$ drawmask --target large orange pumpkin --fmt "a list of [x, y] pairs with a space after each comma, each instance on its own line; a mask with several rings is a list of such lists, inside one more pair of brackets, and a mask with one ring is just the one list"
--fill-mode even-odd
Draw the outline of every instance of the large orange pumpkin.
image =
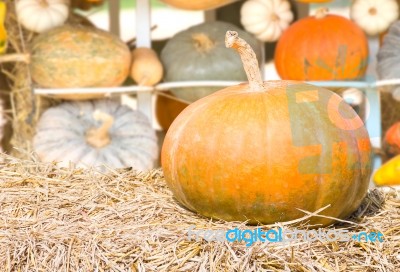
[[352, 80], [362, 78], [365, 74], [368, 62], [368, 43], [366, 35], [355, 23], [344, 17], [337, 15], [333, 15], [327, 14], [327, 9], [320, 8], [315, 16], [310, 16], [299, 20], [288, 28], [282, 35], [277, 45], [274, 58], [277, 71], [282, 79], [301, 80]]
[[[226, 45], [233, 48], [241, 53], [250, 82], [226, 88], [192, 103], [175, 119], [166, 135], [162, 149], [162, 166], [166, 181], [178, 201], [191, 210], [210, 217], [228, 220], [247, 220], [251, 223], [270, 223], [295, 219], [305, 215], [299, 209], [311, 211], [330, 205], [322, 214], [340, 218], [344, 218], [357, 209], [367, 192], [371, 170], [371, 146], [368, 134], [361, 120], [350, 106], [343, 101], [341, 97], [328, 90], [296, 81], [262, 81], [255, 55], [249, 46], [232, 31], [227, 31]], [[329, 224], [335, 221], [329, 218], [313, 217], [311, 223]]]

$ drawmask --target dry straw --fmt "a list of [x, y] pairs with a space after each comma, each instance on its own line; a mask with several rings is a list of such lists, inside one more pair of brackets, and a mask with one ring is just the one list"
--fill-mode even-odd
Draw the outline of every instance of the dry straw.
[[[189, 227], [194, 225], [197, 229], [225, 230], [237, 228], [254, 229], [239, 222], [223, 222], [202, 217], [183, 208], [175, 200], [166, 185], [160, 170], [144, 173], [136, 173], [129, 169], [117, 171], [113, 170], [107, 175], [92, 170], [60, 169], [53, 164], [38, 163], [33, 160], [24, 161], [7, 156], [0, 168], [0, 271], [400, 271], [400, 191], [376, 189], [370, 192], [360, 208], [352, 217], [336, 226], [353, 232], [366, 231], [381, 231], [384, 235], [384, 242], [380, 243], [351, 241], [347, 242], [328, 242], [320, 240], [311, 243], [300, 240], [290, 244], [258, 242], [247, 248], [243, 242], [208, 242], [203, 239], [189, 241], [187, 235]], [[278, 224], [262, 228], [267, 229], [283, 225]], [[291, 223], [286, 223], [285, 228], [292, 229]]]

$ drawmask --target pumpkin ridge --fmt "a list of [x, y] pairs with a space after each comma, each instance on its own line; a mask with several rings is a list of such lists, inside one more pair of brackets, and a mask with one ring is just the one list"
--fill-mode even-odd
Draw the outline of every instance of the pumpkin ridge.
[[[45, 141], [39, 138], [43, 137], [39, 134], [37, 137], [37, 139], [35, 142], [35, 147], [36, 145], [37, 149], [40, 149], [41, 146], [46, 146], [44, 147], [48, 150], [57, 149], [62, 142], [62, 140], [50, 141], [47, 137]], [[70, 142], [74, 142], [78, 143], [82, 142], [80, 140], [75, 138], [76, 137], [72, 137], [68, 139], [66, 139]]]
[[[54, 12], [58, 13], [58, 17], [59, 15], [60, 17], [64, 15], [63, 14], [62, 10], [61, 10], [57, 7], [56, 6], [52, 6], [51, 10]], [[62, 6], [59, 7], [62, 8]], [[48, 14], [50, 14], [49, 11]]]
[[[100, 166], [98, 158], [99, 158], [99, 151], [98, 149], [88, 148], [89, 152], [85, 153], [83, 157], [82, 156], [77, 164], [80, 166], [85, 166], [96, 167]], [[94, 157], [94, 161], [90, 160], [91, 157]], [[87, 161], [92, 161], [91, 165], [90, 163], [89, 165]], [[102, 165], [102, 162], [101, 163]]]
[[[70, 156], [71, 160], [74, 160], [85, 156], [83, 155], [88, 153], [89, 151], [90, 153], [90, 147], [86, 146], [81, 146], [79, 147], [74, 147], [73, 152], [75, 154]], [[63, 158], [64, 154], [62, 154], [62, 156], [58, 158], [58, 160]]]
[[129, 154], [129, 152], [121, 146], [119, 146], [117, 147], [121, 154], [119, 157], [123, 161], [124, 165], [129, 165], [127, 161], [125, 160], [125, 156], [128, 158], [135, 156], [136, 161], [137, 160], [141, 167], [140, 169], [144, 169], [147, 168], [147, 165], [144, 165], [145, 160], [146, 161], [152, 160], [155, 158], [151, 154], [144, 150], [139, 148], [137, 145], [136, 148], [137, 149], [130, 151], [134, 153], [134, 156], [133, 154]]
[[[56, 144], [57, 143], [53, 142], [54, 143], [46, 146], [43, 145], [46, 143], [38, 144], [38, 148], [34, 150], [38, 153], [40, 159], [41, 158], [43, 157], [44, 152], [46, 152], [46, 156], [49, 156], [54, 158], [50, 161], [54, 161], [58, 160], [64, 156], [67, 151], [71, 150], [71, 148], [74, 149], [75, 145], [75, 143], [79, 143], [79, 141], [78, 140], [74, 140], [69, 142], [65, 145], [60, 145], [60, 143]], [[44, 146], [42, 150], [41, 151], [40, 146]]]
[[[202, 103], [200, 99], [198, 104], [191, 104], [182, 111], [182, 113], [186, 113], [185, 118], [183, 125], [180, 124], [179, 128], [173, 129], [177, 132], [174, 135], [174, 141], [171, 143], [167, 142], [167, 144], [163, 145], [162, 149], [162, 153], [168, 153], [168, 157], [173, 159], [170, 160], [171, 166], [171, 170], [170, 172], [175, 174], [173, 178], [173, 183], [171, 184], [174, 189], [178, 191], [178, 193], [175, 197], [186, 206], [189, 210], [195, 211], [195, 209], [190, 203], [187, 199], [182, 186], [178, 182], [179, 178], [175, 175], [177, 174], [176, 168], [179, 163], [177, 161], [177, 156], [175, 154], [180, 145], [180, 141], [184, 130], [185, 124], [189, 123], [194, 116], [197, 112], [201, 112], [208, 104]], [[179, 119], [179, 115], [172, 124], [170, 128], [175, 127]], [[165, 156], [161, 156], [161, 161], [165, 160]], [[168, 148], [168, 151], [165, 150]]]

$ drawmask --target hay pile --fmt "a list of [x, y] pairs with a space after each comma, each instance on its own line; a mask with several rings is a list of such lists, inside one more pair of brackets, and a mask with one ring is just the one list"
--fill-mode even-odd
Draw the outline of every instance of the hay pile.
[[186, 239], [189, 227], [195, 225], [197, 229], [229, 230], [238, 227], [245, 230], [254, 228], [240, 223], [216, 221], [204, 218], [182, 208], [173, 198], [164, 181], [161, 170], [137, 174], [128, 169], [113, 172], [107, 175], [76, 169], [58, 169], [54, 164], [45, 164], [6, 157], [5, 162], [0, 168], [0, 270], [5, 271], [400, 271], [400, 191], [389, 191], [377, 190], [371, 191], [358, 211], [346, 222], [342, 222], [339, 227], [354, 231], [381, 231], [384, 235], [384, 243], [358, 242], [312, 242], [297, 241], [292, 244], [272, 243], [256, 243], [248, 248], [242, 241], [234, 243]]
[[[27, 64], [23, 62], [17, 62], [10, 64], [1, 64], [1, 72], [7, 77], [10, 89], [10, 97], [12, 113], [11, 115], [12, 119], [13, 136], [11, 140], [11, 146], [17, 146], [24, 150], [29, 149], [29, 141], [33, 133], [36, 116], [37, 102], [32, 92], [32, 84]], [[27, 53], [29, 49], [28, 46], [34, 35], [34, 34], [23, 30], [17, 21], [14, 4], [10, 1], [5, 1], [8, 10], [5, 22], [5, 26], [8, 33], [8, 54], [22, 54]]]

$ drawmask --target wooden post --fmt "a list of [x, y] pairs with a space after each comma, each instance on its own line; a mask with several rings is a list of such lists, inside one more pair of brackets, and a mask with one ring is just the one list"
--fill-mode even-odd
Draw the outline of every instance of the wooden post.
[[[151, 9], [150, 0], [137, 0], [136, 5], [136, 47], [144, 47], [151, 48]], [[145, 114], [153, 124], [153, 98], [151, 92], [137, 92], [137, 105], [138, 110]]]
[[108, 12], [109, 10], [109, 24], [110, 32], [119, 37], [120, 35], [120, 1], [118, 0], [109, 0], [108, 3], [109, 7]]

